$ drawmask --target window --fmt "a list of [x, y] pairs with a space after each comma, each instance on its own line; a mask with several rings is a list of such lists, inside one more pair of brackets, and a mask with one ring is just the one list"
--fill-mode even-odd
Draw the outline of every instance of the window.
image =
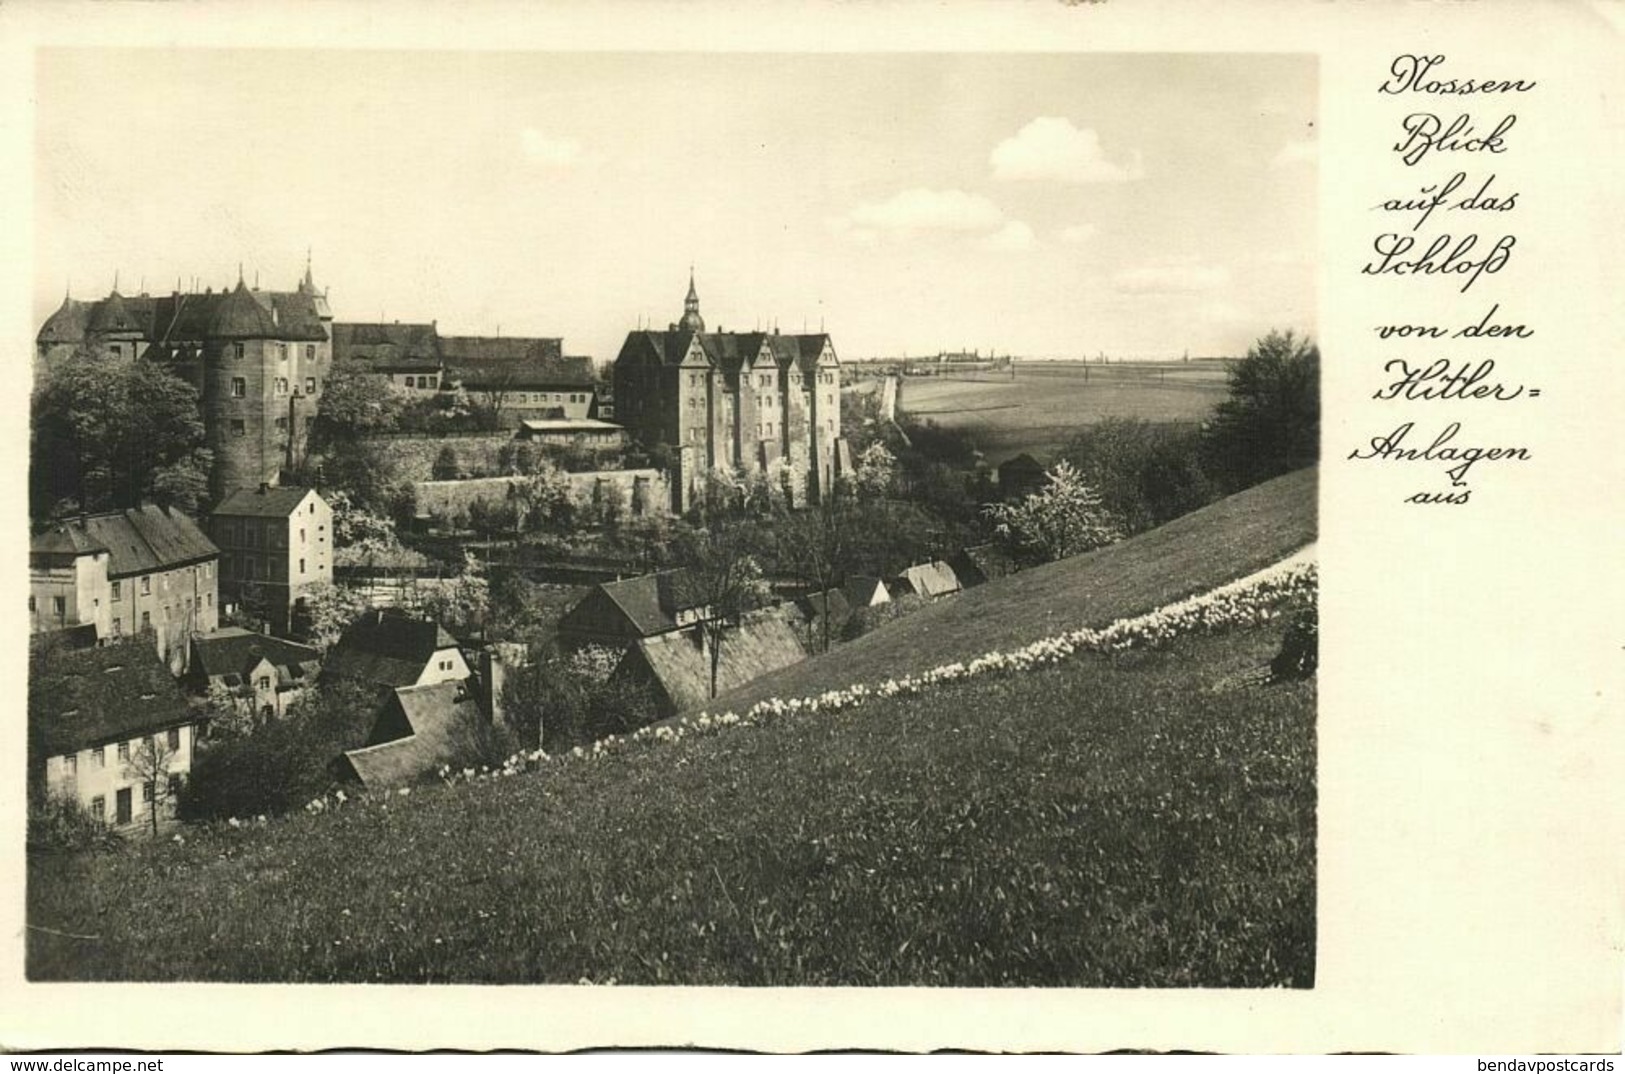
[[233, 353], [235, 358], [239, 360], [243, 359], [245, 351], [244, 350], [244, 344], [240, 342], [233, 344]]
[[257, 680], [256, 686], [258, 690], [264, 691], [270, 689], [270, 680], [269, 676], [260, 676]]
[[142, 801], [150, 805], [154, 800], [155, 794], [155, 785], [154, 781], [147, 781], [143, 783], [142, 794]]
[[316, 378], [312, 377], [305, 378], [304, 391], [307, 396], [316, 394], [317, 387]]
[[167, 781], [167, 791], [168, 795], [172, 800], [180, 795], [182, 778], [178, 775], [169, 775]]
[[275, 421], [275, 426], [278, 432], [285, 433], [289, 430], [288, 418], [284, 417], [278, 417]]
[[95, 768], [105, 769], [107, 760], [106, 751], [106, 745], [95, 748], [91, 753]]
[[59, 617], [65, 616], [66, 608], [66, 604], [65, 597], [56, 595], [53, 599], [53, 609], [55, 614]]
[[98, 795], [91, 798], [90, 808], [90, 812], [93, 819], [99, 824], [106, 824], [106, 801], [104, 796]]
[[64, 755], [64, 767], [66, 777], [71, 779], [77, 776], [77, 754]]
[[122, 355], [122, 350], [121, 345], [117, 343], [110, 344], [110, 352], [113, 359], [118, 360]]
[[174, 750], [178, 750], [181, 744], [180, 737], [180, 730], [177, 728], [170, 728], [167, 733], [167, 741], [169, 749]]
[[131, 799], [131, 791], [128, 787], [116, 791], [116, 822], [120, 825], [126, 825], [131, 822], [133, 813]]
[[150, 611], [143, 611], [141, 614], [141, 628], [144, 630], [150, 629]]
[[122, 580], [116, 580], [111, 582], [111, 599], [116, 602], [122, 599]]
[[288, 394], [289, 384], [287, 377], [277, 377], [274, 382], [274, 393], [279, 396], [284, 396]]
[[119, 762], [128, 762], [130, 758], [130, 747], [128, 742], [120, 742], [117, 748], [117, 754]]
[[298, 562], [298, 568], [300, 575], [306, 572], [306, 561], [302, 557]]
[[118, 637], [122, 635], [122, 621], [120, 617], [114, 617], [112, 621], [112, 633], [114, 637]]
[[205, 595], [205, 601], [207, 606], [212, 607], [213, 605], [214, 596], [211, 592]]
[[244, 564], [244, 578], [251, 580], [256, 577], [256, 562], [254, 557], [246, 557]]
[[[316, 349], [314, 344], [307, 344], [304, 349], [304, 356], [306, 361], [314, 361], [316, 358]], [[313, 380], [308, 382], [313, 384]]]
[[770, 438], [774, 435], [774, 427], [772, 422], [768, 422], [766, 428], [767, 434]]
[[230, 432], [233, 437], [241, 438], [247, 435], [244, 421], [239, 419], [230, 420]]
[[246, 378], [242, 377], [233, 377], [231, 380], [231, 396], [235, 398], [242, 398], [246, 396]]
[[140, 579], [140, 591], [142, 595], [150, 595], [151, 591], [151, 576], [142, 576]]
[[299, 539], [301, 544], [306, 543], [306, 530], [302, 526], [299, 530]]
[[288, 357], [288, 345], [284, 343], [285, 344], [278, 344], [277, 347], [278, 359], [281, 361], [286, 361]]

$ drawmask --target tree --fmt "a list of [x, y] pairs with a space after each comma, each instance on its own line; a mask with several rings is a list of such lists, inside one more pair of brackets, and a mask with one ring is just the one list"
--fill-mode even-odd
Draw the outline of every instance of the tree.
[[710, 648], [710, 697], [715, 698], [724, 644], [728, 632], [737, 628], [743, 615], [763, 603], [770, 593], [762, 568], [735, 528], [716, 521], [709, 529], [694, 531], [686, 536], [681, 555], [686, 569], [679, 575], [678, 598], [684, 605], [698, 610], [700, 618], [696, 628]]
[[369, 435], [392, 431], [395, 427], [405, 399], [391, 387], [387, 377], [373, 372], [361, 362], [341, 362], [335, 364], [323, 387], [311, 432], [311, 448], [325, 452], [352, 444]]
[[556, 652], [515, 670], [506, 681], [503, 706], [504, 720], [523, 748], [533, 748], [539, 744], [554, 752], [591, 742], [607, 735], [627, 733], [651, 721], [657, 715], [653, 696], [646, 685], [613, 673], [621, 660], [620, 651], [598, 646], [589, 646], [568, 654]]
[[206, 494], [212, 456], [204, 447], [204, 428], [197, 389], [165, 367], [142, 358], [112, 358], [84, 348], [42, 374], [31, 399], [31, 507], [38, 518], [66, 500], [87, 511], [134, 506], [147, 499], [195, 512]]
[[858, 494], [866, 498], [878, 498], [889, 493], [895, 483], [897, 459], [884, 443], [877, 440], [870, 444], [860, 452], [854, 463], [854, 470], [851, 481]]
[[319, 582], [305, 587], [297, 617], [297, 632], [308, 643], [325, 653], [351, 624], [369, 609], [369, 603], [359, 592], [331, 582]]
[[[859, 506], [848, 496], [838, 491], [803, 510], [786, 515], [774, 525], [777, 566], [806, 584], [815, 593], [826, 594], [844, 581], [857, 555], [861, 518]], [[827, 612], [820, 617], [822, 649], [828, 650], [831, 639], [831, 624]]]
[[457, 480], [467, 476], [454, 446], [448, 443], [441, 448], [432, 465], [431, 476], [433, 480]]
[[1208, 446], [1212, 469], [1227, 491], [1234, 492], [1286, 472], [1314, 464], [1319, 458], [1319, 351], [1313, 341], [1290, 332], [1272, 331], [1249, 348], [1249, 353], [1228, 371], [1229, 398], [1219, 404], [1208, 430]]
[[1088, 485], [1099, 493], [1106, 508], [1123, 523], [1126, 532], [1134, 533], [1155, 527], [1213, 501], [1219, 495], [1205, 469], [1202, 431], [1192, 424], [1154, 424], [1141, 419], [1107, 418], [1078, 432], [1060, 454], [1080, 471]]
[[143, 787], [143, 797], [148, 808], [153, 836], [158, 835], [160, 807], [171, 800], [170, 770], [177, 753], [170, 745], [167, 736], [147, 736], [131, 753], [125, 767], [125, 776]]
[[1072, 556], [1121, 539], [1122, 534], [1118, 523], [1102, 505], [1100, 497], [1085, 484], [1076, 468], [1062, 459], [1048, 473], [1048, 482], [1044, 488], [1014, 503], [991, 504], [984, 509], [997, 534], [1009, 547], [1014, 556], [1029, 563], [1041, 563]]
[[410, 591], [409, 604], [412, 610], [450, 628], [455, 632], [466, 634], [483, 627], [490, 605], [490, 587], [481, 561], [471, 552], [465, 551], [463, 571], [453, 577], [419, 581]]

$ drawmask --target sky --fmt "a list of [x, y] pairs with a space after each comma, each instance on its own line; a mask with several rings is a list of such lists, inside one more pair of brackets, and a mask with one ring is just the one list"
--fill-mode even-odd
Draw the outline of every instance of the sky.
[[235, 285], [239, 262], [249, 285], [291, 289], [309, 257], [339, 320], [437, 321], [442, 334], [564, 336], [566, 352], [612, 361], [628, 331], [678, 319], [692, 264], [708, 328], [829, 330], [842, 357], [921, 355], [964, 348], [1032, 357], [1234, 355], [1272, 327], [1315, 332], [1316, 66], [1313, 56], [1282, 54], [945, 54], [563, 53], [42, 49], [36, 70], [36, 316], [42, 321], [69, 290], [79, 299], [151, 291]]

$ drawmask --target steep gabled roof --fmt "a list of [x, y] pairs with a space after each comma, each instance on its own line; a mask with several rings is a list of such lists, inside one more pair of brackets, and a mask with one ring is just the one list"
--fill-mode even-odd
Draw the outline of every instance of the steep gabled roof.
[[75, 651], [58, 651], [39, 661], [29, 684], [30, 741], [47, 756], [59, 755], [195, 722], [189, 703], [148, 637], [135, 637], [125, 642]]
[[915, 565], [902, 572], [900, 582], [912, 592], [925, 597], [936, 597], [958, 592], [963, 588], [952, 568], [945, 562], [939, 560], [928, 563]]
[[115, 290], [105, 299], [97, 303], [89, 318], [87, 329], [92, 334], [117, 332], [144, 331], [147, 325], [140, 320], [137, 313], [131, 310], [122, 296]]
[[479, 754], [478, 746], [490, 729], [464, 683], [440, 683], [425, 686], [394, 688], [381, 704], [368, 745], [345, 753], [344, 758], [354, 775], [368, 788], [388, 787], [409, 783], [431, 773], [445, 763], [459, 768], [476, 760]]
[[438, 367], [441, 361], [440, 344], [436, 325], [432, 323], [366, 323], [334, 322], [332, 328], [334, 362], [347, 361], [425, 363]]
[[214, 508], [211, 514], [217, 517], [261, 517], [286, 518], [292, 514], [313, 490], [303, 486], [260, 486], [236, 488]]
[[416, 618], [395, 610], [375, 610], [365, 614], [348, 628], [329, 654], [325, 670], [331, 675], [351, 677], [386, 686], [410, 686], [416, 682], [435, 653], [444, 649], [457, 647], [457, 641], [436, 621]]
[[535, 363], [557, 362], [563, 358], [562, 337], [517, 337], [443, 336], [440, 340], [441, 353], [448, 365], [474, 368], [485, 364], [518, 362]]
[[286, 671], [292, 678], [307, 678], [312, 666], [320, 663], [320, 652], [314, 648], [271, 636], [233, 627], [228, 627], [192, 638], [192, 672], [206, 678], [234, 675], [246, 680], [247, 672], [263, 659], [279, 670], [279, 677]]
[[109, 552], [108, 548], [89, 534], [87, 530], [72, 520], [58, 525], [32, 538], [30, 544], [30, 555], [73, 557]]
[[[703, 631], [682, 630], [639, 640], [628, 652], [614, 674], [645, 678], [656, 691], [658, 705], [665, 714], [702, 708], [710, 699], [711, 659]], [[744, 617], [739, 625], [725, 632], [722, 645], [723, 658], [717, 667], [717, 693], [741, 686], [762, 675], [805, 659], [807, 652], [783, 614], [775, 609]]]
[[963, 585], [967, 587], [980, 584], [1015, 572], [1019, 567], [1005, 549], [998, 544], [987, 543], [979, 545], [966, 547], [948, 559], [948, 563], [953, 569]]

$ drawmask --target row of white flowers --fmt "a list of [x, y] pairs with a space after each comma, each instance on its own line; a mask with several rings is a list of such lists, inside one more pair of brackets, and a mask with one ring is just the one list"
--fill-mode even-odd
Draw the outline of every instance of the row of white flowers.
[[[498, 767], [441, 767], [437, 774], [446, 785], [506, 778], [537, 770], [550, 762], [602, 758], [634, 744], [680, 742], [690, 733], [710, 734], [730, 727], [759, 724], [786, 715], [843, 712], [875, 699], [920, 695], [941, 686], [990, 676], [1018, 674], [1055, 665], [1082, 653], [1108, 654], [1161, 646], [1179, 637], [1255, 626], [1277, 619], [1283, 609], [1315, 602], [1318, 576], [1315, 561], [1302, 553], [1247, 577], [1143, 615], [1118, 620], [1102, 628], [1083, 628], [1045, 638], [1014, 650], [990, 652], [967, 661], [958, 661], [872, 685], [859, 684], [809, 697], [764, 699], [743, 713], [702, 714], [599, 740], [589, 748], [578, 747], [554, 756], [540, 749], [513, 754]], [[322, 813], [354, 800], [340, 791], [333, 796], [314, 800], [306, 806], [307, 813]], [[410, 791], [403, 787], [395, 793], [405, 796]]]
[[598, 759], [634, 744], [679, 742], [691, 733], [709, 733], [741, 725], [755, 725], [784, 715], [843, 712], [875, 699], [920, 695], [940, 686], [988, 676], [1015, 674], [1052, 666], [1081, 653], [1109, 654], [1164, 645], [1178, 637], [1254, 626], [1276, 619], [1284, 608], [1314, 602], [1318, 573], [1314, 560], [1297, 555], [1263, 571], [1202, 594], [1135, 617], [1118, 620], [1102, 628], [1084, 628], [1045, 638], [1014, 650], [989, 652], [968, 661], [958, 661], [875, 684], [859, 684], [809, 697], [763, 699], [742, 714], [709, 712], [599, 740], [588, 748], [577, 747], [557, 757], [538, 750], [513, 755], [498, 768], [440, 769], [439, 776], [447, 783], [503, 778], [534, 770], [549, 761]]

